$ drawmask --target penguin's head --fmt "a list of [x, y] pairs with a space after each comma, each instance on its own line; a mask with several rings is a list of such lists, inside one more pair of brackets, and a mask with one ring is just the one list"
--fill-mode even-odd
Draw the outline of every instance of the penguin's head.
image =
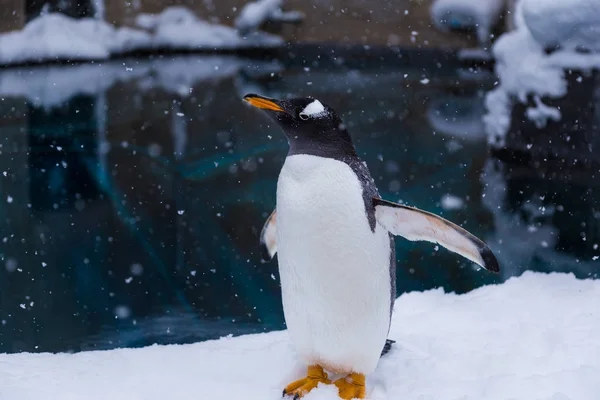
[[317, 154], [325, 150], [348, 152], [354, 153], [354, 147], [344, 124], [336, 112], [331, 108], [317, 99], [311, 97], [280, 100], [268, 98], [254, 94], [247, 94], [243, 99], [253, 106], [264, 110], [270, 118], [278, 124], [285, 134], [292, 150]]

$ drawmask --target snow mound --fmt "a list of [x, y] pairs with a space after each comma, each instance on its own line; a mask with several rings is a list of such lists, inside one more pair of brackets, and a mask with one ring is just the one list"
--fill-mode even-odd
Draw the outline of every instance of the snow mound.
[[139, 29], [125, 27], [117, 28], [101, 20], [89, 18], [74, 19], [59, 13], [44, 14], [28, 23], [22, 30], [0, 34], [0, 64], [13, 64], [27, 62], [37, 62], [57, 60], [107, 60], [110, 56], [138, 50], [159, 49], [184, 50], [211, 50], [277, 46], [284, 42], [277, 36], [259, 32], [242, 37], [231, 27], [209, 23], [198, 18], [190, 11], [184, 7], [175, 6], [167, 8], [159, 14], [143, 14], [138, 16], [136, 22]]
[[[441, 289], [403, 294], [397, 301], [390, 334], [397, 342], [389, 354], [382, 358], [377, 369], [367, 380], [368, 398], [373, 399], [444, 399], [480, 400], [533, 399], [556, 400], [561, 399], [594, 400], [600, 391], [600, 321], [597, 314], [597, 300], [600, 296], [600, 281], [578, 280], [571, 274], [543, 274], [527, 272], [520, 277], [510, 279], [502, 285], [486, 286], [464, 295], [446, 294]], [[186, 345], [152, 346], [139, 349], [124, 349], [66, 354], [0, 354], [1, 393], [5, 399], [29, 400], [42, 398], [104, 400], [161, 399], [244, 399], [249, 400], [280, 399], [283, 386], [302, 375], [303, 367], [298, 365], [286, 332], [274, 332]], [[337, 393], [332, 386], [321, 386], [306, 396], [305, 400], [338, 400]]]
[[59, 13], [50, 13], [39, 17], [28, 23], [23, 30], [10, 32], [0, 35], [0, 63], [10, 64], [28, 61], [55, 60], [61, 59], [78, 60], [107, 59], [112, 53], [119, 53], [147, 47], [149, 43], [150, 37], [147, 33], [127, 28], [116, 29], [111, 25], [103, 21], [89, 18], [74, 19]]
[[[541, 21], [539, 16], [549, 16], [547, 7], [557, 3], [553, 0], [521, 0], [516, 4], [514, 17], [516, 29], [503, 35], [497, 40], [492, 49], [496, 62], [495, 70], [500, 79], [500, 84], [492, 91], [487, 94], [485, 102], [487, 113], [483, 119], [489, 143], [496, 146], [504, 146], [504, 138], [509, 129], [513, 102], [518, 101], [526, 104], [530, 95], [536, 104], [526, 111], [526, 115], [533, 120], [539, 128], [544, 127], [549, 119], [559, 120], [561, 116], [560, 111], [543, 103], [542, 97], [558, 98], [567, 94], [567, 85], [564, 75], [564, 69], [591, 69], [600, 67], [600, 54], [591, 53], [587, 54], [575, 52], [573, 48], [581, 44], [587, 43], [589, 31], [576, 29], [580, 24], [578, 11], [566, 12], [554, 18], [552, 23], [546, 24]], [[600, 7], [595, 0], [572, 0], [567, 3], [573, 8], [575, 3], [587, 3], [589, 10], [595, 9], [600, 13]], [[560, 43], [563, 48], [547, 55], [544, 48], [559, 37], [563, 39]], [[556, 32], [562, 31], [555, 26], [570, 20], [570, 35], [562, 34], [555, 36]], [[531, 34], [529, 21], [536, 34]], [[540, 42], [538, 36], [549, 39]], [[575, 32], [584, 32], [580, 37]], [[559, 7], [555, 7], [553, 12], [557, 12]]]
[[256, 29], [270, 18], [272, 14], [278, 10], [280, 10], [284, 0], [260, 0], [258, 1], [250, 2], [245, 5], [238, 16], [235, 21], [235, 27], [241, 32], [248, 32]]
[[478, 40], [481, 44], [485, 44], [489, 43], [491, 30], [498, 21], [505, 5], [505, 0], [436, 0], [432, 5], [430, 11], [432, 21], [437, 28], [444, 31], [457, 28], [467, 28], [476, 29]]
[[524, 21], [534, 39], [544, 47], [549, 48], [558, 46], [569, 49], [584, 49], [594, 51], [600, 51], [600, 3], [596, 0], [525, 0], [522, 5]]
[[235, 21], [235, 26], [239, 33], [245, 35], [256, 30], [264, 23], [268, 21], [275, 21], [295, 23], [301, 22], [305, 17], [303, 13], [295, 11], [282, 11], [283, 0], [257, 0], [259, 1], [250, 2], [245, 5], [238, 16]]
[[240, 36], [234, 28], [209, 23], [198, 18], [190, 11], [184, 7], [174, 6], [167, 8], [159, 14], [140, 14], [136, 20], [136, 25], [149, 30], [153, 33], [152, 38], [153, 46], [157, 48], [172, 48], [188, 50], [197, 49], [228, 49], [258, 46], [277, 46], [282, 43], [282, 39], [276, 36], [261, 32], [255, 32], [246, 36]]

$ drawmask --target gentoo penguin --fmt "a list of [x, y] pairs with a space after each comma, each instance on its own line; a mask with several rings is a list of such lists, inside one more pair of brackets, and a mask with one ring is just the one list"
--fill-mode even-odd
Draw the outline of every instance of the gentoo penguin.
[[[248, 94], [244, 98], [248, 103], [265, 111], [282, 129], [289, 141], [289, 151], [278, 179], [275, 209], [266, 222], [261, 235], [261, 241], [271, 259], [277, 252], [280, 275], [284, 313], [289, 335], [298, 355], [307, 366], [307, 376], [286, 386], [282, 393], [300, 398], [321, 383], [336, 385], [342, 399], [365, 398], [365, 375], [374, 371], [387, 338], [395, 296], [395, 258], [393, 234], [412, 241], [421, 240], [437, 243], [493, 272], [499, 272], [498, 262], [486, 244], [459, 226], [428, 212], [382, 200], [366, 165], [358, 156], [347, 129], [335, 111], [315, 98], [279, 100]], [[333, 382], [327, 372], [342, 376]]]

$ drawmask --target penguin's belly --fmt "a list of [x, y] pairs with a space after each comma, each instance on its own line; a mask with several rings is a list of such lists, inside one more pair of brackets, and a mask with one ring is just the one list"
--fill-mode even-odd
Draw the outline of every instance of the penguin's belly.
[[290, 337], [299, 355], [309, 364], [319, 364], [327, 369], [342, 373], [352, 372], [369, 373], [375, 369], [389, 329], [390, 317], [390, 241], [388, 233], [378, 223], [374, 233], [370, 227], [362, 196], [362, 186], [357, 176], [347, 164], [333, 159], [306, 155], [287, 156], [279, 178], [277, 192], [277, 231], [278, 255], [284, 311]]

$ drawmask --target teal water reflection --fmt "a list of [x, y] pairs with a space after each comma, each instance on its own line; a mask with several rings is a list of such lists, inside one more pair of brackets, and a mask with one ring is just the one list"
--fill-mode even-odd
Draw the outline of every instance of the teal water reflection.
[[502, 264], [500, 277], [475, 270], [469, 262], [433, 245], [397, 240], [398, 293], [444, 286], [447, 291], [465, 292], [482, 285], [500, 282], [527, 269], [546, 271], [572, 271], [582, 278], [598, 273], [593, 261], [599, 242], [597, 190], [590, 183], [541, 181], [489, 158], [481, 120], [484, 93], [492, 88], [495, 78], [485, 73], [437, 66], [399, 69], [380, 66], [358, 70], [301, 63], [284, 68], [277, 62], [218, 57], [183, 57], [171, 59], [116, 62], [101, 65], [59, 66], [0, 71], [0, 352], [37, 351], [74, 351], [165, 343], [182, 343], [284, 328], [276, 262], [261, 263], [257, 235], [275, 204], [276, 179], [288, 148], [282, 134], [261, 115], [241, 102], [241, 96], [251, 91], [274, 97], [313, 95], [327, 103], [342, 114], [385, 199], [404, 202], [445, 216], [487, 241]]

